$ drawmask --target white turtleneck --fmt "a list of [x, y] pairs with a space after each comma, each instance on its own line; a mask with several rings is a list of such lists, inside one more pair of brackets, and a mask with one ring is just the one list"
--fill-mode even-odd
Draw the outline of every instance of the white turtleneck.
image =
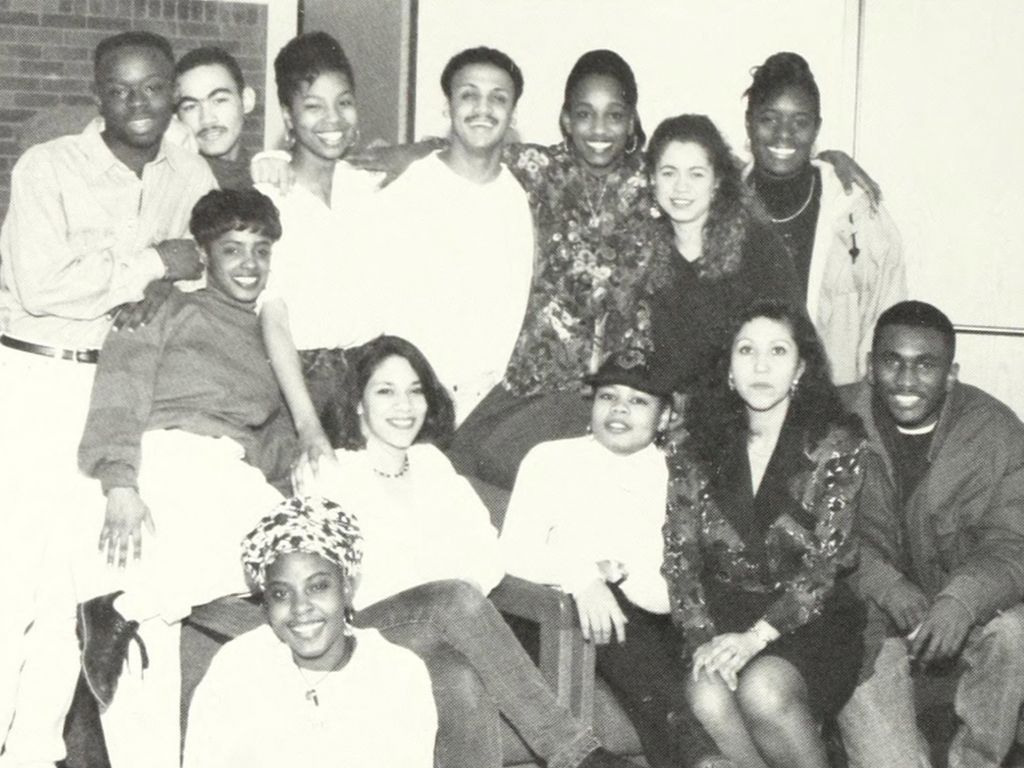
[[596, 563], [604, 559], [622, 562], [629, 575], [620, 587], [630, 602], [653, 613], [669, 613], [667, 586], [660, 572], [663, 559], [662, 527], [664, 523], [668, 474], [664, 455], [653, 444], [625, 457], [610, 451], [590, 436], [542, 443], [531, 450], [521, 464], [500, 539], [507, 572], [535, 582], [556, 585], [573, 594], [600, 576]]

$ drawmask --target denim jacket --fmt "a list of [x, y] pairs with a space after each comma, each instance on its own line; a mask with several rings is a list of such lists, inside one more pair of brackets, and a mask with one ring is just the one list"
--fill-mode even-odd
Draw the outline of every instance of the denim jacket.
[[883, 608], [890, 589], [903, 576], [918, 585], [928, 597], [950, 596], [971, 610], [976, 623], [983, 624], [999, 611], [1024, 599], [1024, 425], [1008, 407], [974, 386], [956, 383], [944, 403], [928, 454], [929, 468], [909, 498], [904, 509], [906, 537], [901, 532], [898, 494], [892, 460], [886, 449], [874, 417], [871, 388], [865, 383], [850, 390], [853, 410], [862, 417], [870, 439], [865, 454], [865, 477], [855, 529], [861, 540], [860, 593]]

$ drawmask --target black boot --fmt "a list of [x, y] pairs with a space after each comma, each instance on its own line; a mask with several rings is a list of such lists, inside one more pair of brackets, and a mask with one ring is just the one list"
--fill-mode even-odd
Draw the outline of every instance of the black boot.
[[89, 688], [98, 703], [100, 712], [104, 713], [111, 703], [117, 688], [119, 678], [128, 653], [129, 644], [133, 639], [139, 644], [143, 669], [148, 668], [148, 656], [145, 646], [138, 634], [139, 622], [126, 620], [112, 605], [121, 591], [89, 600], [79, 605], [77, 628], [84, 677]]

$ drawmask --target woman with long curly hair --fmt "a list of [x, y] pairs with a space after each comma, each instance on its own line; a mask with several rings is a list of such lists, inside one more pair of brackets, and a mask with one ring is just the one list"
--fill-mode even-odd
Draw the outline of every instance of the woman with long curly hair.
[[857, 418], [846, 413], [831, 380], [823, 347], [801, 307], [774, 300], [758, 300], [737, 318], [713, 366], [692, 391], [687, 404], [688, 435], [671, 455], [664, 567], [674, 621], [683, 629], [692, 665], [687, 695], [695, 713], [725, 755], [746, 768], [828, 768], [819, 726], [823, 718], [836, 714], [855, 688], [863, 656], [864, 609], [843, 577], [856, 566], [856, 550], [850, 534], [862, 480], [863, 430]]
[[686, 114], [666, 119], [655, 130], [646, 155], [660, 219], [653, 222], [651, 239], [659, 242], [648, 266], [648, 299], [639, 303], [636, 324], [640, 329], [650, 324], [652, 342], [662, 364], [668, 367], [677, 390], [686, 392], [699, 372], [707, 369], [717, 340], [729, 318], [759, 296], [796, 300], [796, 275], [782, 241], [761, 221], [753, 208], [736, 161], [727, 143], [711, 120], [703, 115]]

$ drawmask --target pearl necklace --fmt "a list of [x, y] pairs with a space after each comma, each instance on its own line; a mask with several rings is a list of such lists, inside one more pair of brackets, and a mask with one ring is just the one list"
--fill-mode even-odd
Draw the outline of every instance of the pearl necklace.
[[381, 470], [376, 467], [372, 467], [373, 472], [380, 477], [388, 479], [397, 479], [407, 474], [410, 465], [408, 455], [406, 455], [399, 471], [391, 473]]
[[812, 200], [816, 187], [817, 179], [816, 175], [812, 175], [808, 195], [805, 201], [796, 212], [786, 217], [780, 218], [776, 218], [768, 214], [770, 221], [775, 224], [783, 224], [788, 223], [794, 220], [804, 213]]

